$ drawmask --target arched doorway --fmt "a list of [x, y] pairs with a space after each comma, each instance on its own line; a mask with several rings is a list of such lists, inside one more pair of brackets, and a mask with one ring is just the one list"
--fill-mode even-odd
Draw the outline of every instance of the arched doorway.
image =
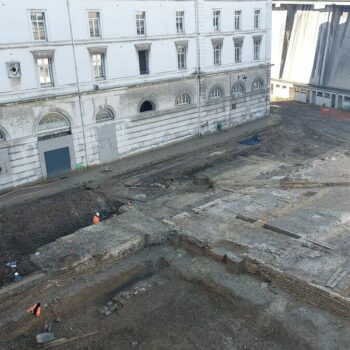
[[38, 138], [38, 146], [42, 172], [45, 177], [56, 177], [71, 171], [72, 169], [72, 161], [75, 162], [73, 139], [71, 132], [71, 125], [69, 120], [63, 113], [57, 112], [49, 112], [40, 118], [36, 126], [36, 130], [35, 131]]
[[113, 122], [115, 119], [115, 114], [110, 106], [101, 106], [95, 113], [98, 146], [99, 150], [99, 157], [101, 163], [107, 163], [112, 161], [117, 158], [117, 145], [116, 128]]

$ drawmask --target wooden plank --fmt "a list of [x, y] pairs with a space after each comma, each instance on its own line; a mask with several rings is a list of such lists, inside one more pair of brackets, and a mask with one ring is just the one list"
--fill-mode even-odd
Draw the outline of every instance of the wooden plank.
[[72, 342], [79, 340], [96, 335], [100, 332], [98, 331], [94, 331], [82, 335], [70, 338], [61, 338], [45, 344], [42, 348], [51, 348], [57, 346], [58, 346]]

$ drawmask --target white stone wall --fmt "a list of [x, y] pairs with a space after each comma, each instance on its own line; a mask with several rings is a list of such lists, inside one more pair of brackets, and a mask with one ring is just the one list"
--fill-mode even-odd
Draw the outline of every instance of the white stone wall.
[[[269, 111], [268, 93], [271, 35], [271, 1], [189, 1], [77, 0], [69, 0], [71, 19], [65, 0], [46, 1], [42, 0], [3, 0], [0, 14], [0, 77], [0, 129], [6, 132], [7, 137], [5, 142], [0, 143], [0, 149], [7, 149], [11, 170], [10, 174], [0, 174], [0, 190], [40, 179], [43, 174], [38, 152], [38, 140], [35, 127], [42, 116], [51, 111], [61, 112], [69, 119], [73, 138], [75, 162], [71, 167], [76, 168], [101, 164], [101, 157], [98, 136], [98, 128], [108, 125], [116, 131], [116, 157], [120, 158], [201, 133], [210, 132], [236, 125], [251, 119], [263, 116]], [[40, 88], [33, 52], [46, 50], [53, 52], [54, 87]], [[32, 40], [30, 21], [30, 10], [45, 10], [48, 36], [48, 41], [38, 42]], [[97, 82], [93, 80], [89, 48], [106, 48], [106, 79]], [[150, 43], [150, 74], [140, 76], [135, 44]], [[102, 37], [98, 39], [89, 39], [87, 10], [100, 10]], [[176, 41], [187, 41], [187, 66], [185, 70], [177, 70]], [[146, 11], [146, 36], [136, 36], [135, 11]], [[223, 39], [222, 65], [214, 67], [212, 39]], [[8, 79], [6, 63], [11, 61], [21, 62], [22, 78]], [[102, 123], [96, 123], [96, 112], [101, 107], [108, 107], [114, 113], [114, 120]], [[242, 63], [234, 63], [234, 37], [244, 37]], [[231, 97], [232, 86], [243, 77], [246, 90], [245, 94], [237, 100]], [[185, 34], [176, 34], [175, 11], [185, 11]], [[253, 58], [253, 38], [256, 34], [262, 37], [261, 56], [257, 62]], [[212, 23], [213, 8], [221, 11], [221, 32], [213, 32]], [[152, 101], [156, 107], [154, 112], [139, 114], [140, 102], [146, 99]], [[210, 101], [207, 96], [213, 86], [221, 86], [224, 93], [221, 99]], [[234, 10], [242, 10], [242, 30], [234, 32]], [[191, 104], [177, 107], [175, 101], [179, 93], [189, 94]], [[258, 78], [265, 82], [265, 87], [257, 91], [251, 91], [252, 82]], [[254, 29], [254, 9], [261, 9], [260, 29]], [[196, 28], [196, 6], [199, 14], [198, 34]], [[197, 100], [200, 79], [200, 101]], [[70, 19], [73, 28], [70, 33]], [[199, 42], [199, 52], [197, 48], [197, 38]], [[94, 85], [100, 86], [97, 92]], [[77, 63], [77, 72], [75, 68], [75, 58]]]

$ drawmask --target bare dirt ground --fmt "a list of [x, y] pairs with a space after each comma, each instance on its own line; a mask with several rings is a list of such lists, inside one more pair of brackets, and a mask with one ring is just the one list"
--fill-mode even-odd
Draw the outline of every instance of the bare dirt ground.
[[[55, 259], [72, 255], [81, 242], [80, 257], [91, 253], [96, 238], [108, 231], [107, 241], [112, 245], [117, 241], [108, 239], [115, 230], [121, 245], [134, 240], [136, 232], [148, 229], [144, 217], [161, 223], [165, 220], [176, 228], [177, 233], [193, 239], [226, 258], [232, 254], [240, 261], [248, 254], [255, 259], [259, 259], [272, 268], [341, 296], [345, 306], [350, 295], [350, 265], [348, 258], [350, 243], [347, 232], [349, 227], [348, 188], [350, 182], [348, 137], [350, 130], [350, 122], [320, 115], [319, 108], [285, 101], [272, 107], [272, 111], [280, 120], [280, 124], [260, 132], [262, 143], [254, 146], [239, 145], [237, 138], [191, 153], [187, 153], [116, 176], [100, 175], [87, 181], [85, 185], [66, 191], [33, 199], [26, 194], [26, 200], [12, 207], [1, 202], [0, 224], [1, 283], [8, 283], [14, 271], [6, 267], [6, 261], [19, 260], [19, 271], [25, 275], [36, 270], [53, 269]], [[221, 279], [226, 281], [235, 280], [237, 284], [230, 286], [232, 293], [218, 293], [222, 288], [215, 284], [209, 288], [204, 276], [207, 270], [216, 271], [209, 262], [204, 272], [199, 268], [201, 280], [166, 270], [154, 276], [150, 283], [152, 287], [134, 297], [119, 310], [109, 315], [100, 312], [101, 307], [108, 304], [119, 291], [118, 287], [104, 294], [96, 294], [88, 304], [78, 306], [77, 313], [65, 312], [63, 322], [55, 322], [54, 329], [57, 337], [72, 338], [78, 331], [79, 337], [95, 330], [99, 333], [68, 345], [73, 349], [139, 348], [146, 349], [191, 349], [195, 348], [252, 349], [348, 349], [349, 324], [341, 318], [325, 313], [317, 308], [310, 310], [295, 300], [256, 303], [262, 290], [261, 283], [271, 284], [273, 278], [265, 274], [260, 281], [244, 287], [230, 275]], [[134, 210], [144, 216], [120, 215], [119, 219], [95, 229], [84, 230], [75, 238], [67, 235], [90, 224], [93, 210], [98, 208], [107, 219], [126, 210], [119, 207], [131, 198]], [[35, 347], [34, 334], [43, 330], [45, 321], [23, 328], [22, 334], [7, 341], [5, 349], [26, 349]], [[293, 291], [289, 285], [281, 287], [304, 300], [339, 315], [347, 314], [346, 307], [322, 299], [312, 302], [312, 293], [305, 298], [300, 291]], [[93, 260], [89, 273], [94, 271], [103, 259], [100, 253]], [[184, 269], [194, 273], [194, 261], [190, 260]], [[80, 240], [85, 234], [89, 241], [88, 249]], [[276, 294], [282, 298], [282, 291], [268, 292], [269, 298]], [[50, 291], [53, 283], [50, 278], [49, 286], [38, 290]], [[62, 288], [69, 283], [62, 279], [58, 284]], [[249, 300], [242, 297], [250, 292], [254, 295]], [[102, 243], [96, 241], [96, 248], [103, 250]], [[255, 268], [247, 265], [246, 270], [252, 273]], [[26, 294], [22, 302], [30, 300], [30, 294]], [[80, 276], [76, 270], [72, 283]], [[49, 305], [55, 297], [53, 293], [48, 299]], [[41, 252], [38, 258], [31, 255], [37, 251]], [[67, 345], [56, 345], [63, 350]], [[243, 287], [245, 294], [238, 293]], [[290, 315], [283, 319], [282, 314]]]
[[[149, 266], [158, 257], [167, 262], [154, 274], [146, 274], [141, 278], [128, 278], [122, 287], [116, 283], [112, 274], [104, 282], [98, 281], [100, 289], [96, 289], [94, 297], [86, 303], [81, 297], [76, 298], [76, 306], [71, 303], [64, 306], [66, 309], [71, 308], [62, 319], [53, 314], [53, 317], [35, 321], [32, 327], [23, 334], [3, 343], [4, 348], [13, 350], [38, 348], [34, 336], [43, 331], [49, 324], [57, 339], [56, 343], [49, 343], [43, 348], [66, 349], [188, 349], [260, 349], [269, 350], [286, 349], [290, 350], [323, 349], [345, 349], [349, 338], [347, 334], [348, 323], [300, 302], [277, 289], [272, 292], [266, 287], [266, 283], [251, 277], [234, 275], [223, 268], [222, 264], [213, 262], [204, 257], [190, 255], [180, 248], [175, 250], [168, 248], [154, 248], [134, 257], [130, 264], [140, 263], [144, 258]], [[103, 290], [108, 283], [112, 285], [107, 292]], [[53, 309], [45, 308], [44, 313], [52, 313]], [[216, 279], [214, 284], [208, 283], [212, 278]], [[193, 268], [192, 272], [188, 267], [190, 263]]]
[[55, 240], [60, 237], [70, 234], [85, 226], [91, 225], [91, 217], [97, 209], [101, 214], [103, 220], [117, 213], [121, 204], [115, 201], [113, 202], [107, 199], [105, 195], [96, 191], [77, 188], [76, 189], [68, 191], [51, 196], [38, 199], [34, 201], [29, 201], [19, 204], [1, 209], [0, 216], [0, 285], [7, 282], [11, 282], [13, 275], [12, 269], [5, 265], [11, 261], [17, 261], [17, 271], [22, 275], [26, 275], [32, 272], [36, 269], [27, 257], [36, 251], [39, 247]]

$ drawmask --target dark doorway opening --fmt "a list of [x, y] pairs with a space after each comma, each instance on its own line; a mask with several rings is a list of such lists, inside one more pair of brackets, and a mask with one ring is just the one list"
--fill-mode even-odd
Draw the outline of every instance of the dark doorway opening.
[[71, 163], [70, 158], [69, 147], [65, 147], [65, 148], [58, 149], [50, 151], [45, 152], [44, 154], [47, 173], [47, 177], [56, 177], [71, 171]]
[[334, 108], [335, 108], [336, 102], [336, 95], [334, 94], [332, 94], [331, 99], [331, 107]]
[[140, 50], [139, 52], [138, 50], [139, 62], [140, 74], [149, 74], [149, 54], [148, 50]]

